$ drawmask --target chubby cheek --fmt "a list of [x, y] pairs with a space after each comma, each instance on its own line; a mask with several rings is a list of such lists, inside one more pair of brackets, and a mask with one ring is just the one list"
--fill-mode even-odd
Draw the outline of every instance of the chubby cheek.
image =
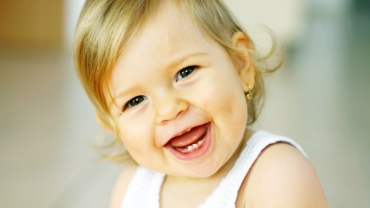
[[144, 122], [139, 119], [122, 119], [119, 124], [120, 132], [120, 137], [123, 143], [127, 150], [130, 154], [136, 161], [142, 157], [145, 157], [150, 150], [153, 150], [154, 144], [150, 138], [152, 138], [151, 135], [152, 130], [149, 124]]
[[233, 76], [228, 80], [219, 80], [227, 84], [222, 84], [216, 85], [210, 88], [204, 103], [204, 109], [210, 109], [212, 112], [211, 117], [212, 115], [214, 123], [218, 128], [219, 132], [214, 132], [229, 138], [230, 143], [232, 143], [232, 140], [236, 138], [242, 137], [246, 126], [247, 118], [247, 105], [243, 90], [235, 81], [237, 81]]

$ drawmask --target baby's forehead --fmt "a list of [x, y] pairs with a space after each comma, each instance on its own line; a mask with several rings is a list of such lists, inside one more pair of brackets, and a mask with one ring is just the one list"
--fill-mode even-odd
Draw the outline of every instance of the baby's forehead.
[[142, 41], [147, 41], [148, 47], [153, 47], [157, 48], [160, 46], [161, 48], [168, 47], [174, 47], [174, 42], [177, 42], [178, 45], [182, 42], [190, 41], [187, 39], [194, 39], [191, 41], [199, 41], [199, 43], [204, 43], [206, 39], [210, 38], [197, 24], [195, 20], [192, 17], [189, 11], [184, 7], [179, 4], [177, 4], [173, 1], [164, 1], [158, 9], [148, 18], [135, 36], [132, 42], [135, 42], [135, 39], [139, 39]]
[[135, 35], [127, 46], [118, 60], [112, 72], [110, 83], [112, 89], [119, 86], [124, 82], [126, 86], [137, 85], [132, 78], [136, 77], [149, 75], [147, 69], [151, 69], [152, 74], [163, 72], [170, 68], [185, 57], [189, 57], [190, 54], [209, 54], [221, 47], [212, 39], [204, 33], [202, 31], [193, 20], [191, 16], [182, 11], [175, 5], [168, 4], [162, 6], [153, 17], [145, 23], [139, 32]]

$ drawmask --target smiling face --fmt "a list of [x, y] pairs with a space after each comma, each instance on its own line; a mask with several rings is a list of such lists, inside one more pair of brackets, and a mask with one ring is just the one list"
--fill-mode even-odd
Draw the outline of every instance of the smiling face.
[[110, 110], [119, 129], [119, 136], [133, 159], [139, 164], [149, 169], [171, 175], [179, 175], [193, 177], [207, 177], [217, 172], [222, 166], [226, 164], [240, 144], [243, 137], [247, 121], [247, 105], [244, 95], [246, 78], [233, 63], [225, 49], [200, 30], [190, 17], [183, 15], [175, 5], [167, 3], [161, 7], [156, 16], [147, 22], [139, 33], [130, 43], [112, 71], [109, 87], [117, 105], [112, 104]]

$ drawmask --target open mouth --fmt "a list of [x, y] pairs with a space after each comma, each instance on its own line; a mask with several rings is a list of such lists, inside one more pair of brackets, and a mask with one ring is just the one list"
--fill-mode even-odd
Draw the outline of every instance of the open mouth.
[[189, 160], [197, 158], [201, 156], [207, 152], [210, 146], [211, 142], [211, 131], [210, 127], [211, 127], [210, 123], [194, 127], [181, 134], [178, 135], [170, 140], [165, 146], [166, 149], [178, 158], [184, 160]]

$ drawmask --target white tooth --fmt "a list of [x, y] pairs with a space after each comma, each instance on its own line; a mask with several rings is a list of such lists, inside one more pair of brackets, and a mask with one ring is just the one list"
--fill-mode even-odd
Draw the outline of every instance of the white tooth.
[[188, 146], [188, 150], [189, 152], [193, 150], [193, 146], [189, 145], [191, 146]]
[[198, 142], [198, 146], [202, 144], [203, 144], [204, 140], [202, 140]]
[[194, 144], [191, 146], [195, 149], [198, 148], [198, 144]]

